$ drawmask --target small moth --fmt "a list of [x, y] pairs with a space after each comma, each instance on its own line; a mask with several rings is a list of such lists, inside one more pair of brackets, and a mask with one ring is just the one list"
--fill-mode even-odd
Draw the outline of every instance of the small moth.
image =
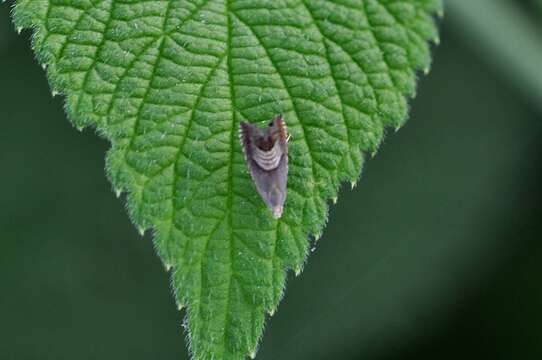
[[288, 166], [288, 136], [285, 124], [281, 113], [273, 118], [266, 128], [261, 129], [256, 125], [241, 121], [240, 126], [240, 141], [245, 157], [246, 163], [257, 190], [264, 202], [270, 209], [274, 218], [278, 219], [282, 216], [283, 208], [286, 197]]

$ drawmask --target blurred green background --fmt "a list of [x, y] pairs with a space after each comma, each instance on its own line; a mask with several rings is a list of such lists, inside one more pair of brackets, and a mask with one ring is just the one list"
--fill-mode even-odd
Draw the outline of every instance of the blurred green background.
[[[348, 359], [451, 359], [479, 357], [497, 359], [540, 359], [542, 355], [542, 200], [540, 160], [542, 137], [542, 85], [542, 62], [537, 64], [538, 48], [528, 48], [520, 31], [529, 30], [533, 46], [542, 39], [542, 12], [532, 1], [489, 1], [497, 6], [479, 15], [489, 19], [474, 23], [464, 14], [465, 4], [488, 4], [487, 0], [449, 0], [455, 2], [441, 24], [441, 45], [433, 50], [435, 63], [429, 76], [423, 77], [406, 126], [397, 134], [390, 132], [377, 157], [368, 161], [357, 189], [342, 188], [338, 204], [332, 207], [330, 221], [300, 277], [289, 276], [286, 295], [276, 315], [268, 322], [258, 360]], [[70, 125], [63, 111], [63, 99], [52, 98], [45, 76], [29, 49], [29, 31], [17, 36], [9, 20], [9, 5], [0, 6], [0, 360], [91, 360], [188, 359], [181, 314], [175, 310], [167, 276], [154, 252], [150, 234], [141, 239], [125, 214], [124, 202], [116, 199], [104, 174], [104, 155], [109, 145], [90, 130], [79, 133]], [[517, 44], [508, 32], [512, 27], [518, 37]], [[507, 36], [509, 41], [488, 41]], [[490, 12], [499, 11], [502, 19]]]

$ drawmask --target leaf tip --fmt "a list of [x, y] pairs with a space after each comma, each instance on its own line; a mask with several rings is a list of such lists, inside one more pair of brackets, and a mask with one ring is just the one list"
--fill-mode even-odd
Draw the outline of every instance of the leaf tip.
[[55, 97], [59, 95], [60, 93], [59, 91], [53, 90], [51, 93], [53, 98], [54, 97]]
[[146, 229], [142, 227], [138, 227], [138, 231], [141, 236], [144, 236], [145, 230]]
[[115, 189], [115, 194], [118, 199], [122, 193], [122, 190], [120, 189]]
[[17, 33], [20, 34], [21, 34], [21, 33], [23, 29], [23, 28], [24, 27], [20, 26], [16, 28]]
[[[357, 184], [357, 182], [355, 181], [351, 181], [350, 184], [352, 190], [354, 189]], [[374, 155], [375, 154], [371, 155], [374, 156]]]

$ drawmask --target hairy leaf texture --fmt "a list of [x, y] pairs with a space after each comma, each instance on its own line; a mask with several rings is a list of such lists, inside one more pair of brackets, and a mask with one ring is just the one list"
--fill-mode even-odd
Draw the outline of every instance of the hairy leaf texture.
[[[375, 153], [387, 127], [398, 129], [407, 118], [407, 100], [415, 94], [417, 70], [428, 70], [430, 60], [428, 41], [438, 41], [433, 15], [441, 11], [440, 0], [17, 0], [13, 16], [18, 27], [34, 29], [33, 46], [39, 62], [45, 66], [53, 91], [66, 95], [66, 111], [77, 128], [92, 126], [112, 144], [107, 156], [107, 174], [117, 192], [126, 192], [129, 214], [138, 228], [153, 230], [155, 247], [170, 274], [178, 305], [186, 308], [186, 320], [193, 359], [242, 359], [256, 353], [266, 313], [273, 314], [282, 296], [288, 269], [300, 272], [306, 258], [310, 236], [319, 237], [328, 216], [327, 200], [336, 198], [341, 181], [357, 182], [365, 153]], [[289, 169], [287, 197], [282, 218], [275, 220], [257, 192], [246, 167], [238, 135], [241, 120], [262, 125], [281, 112], [289, 132]]]

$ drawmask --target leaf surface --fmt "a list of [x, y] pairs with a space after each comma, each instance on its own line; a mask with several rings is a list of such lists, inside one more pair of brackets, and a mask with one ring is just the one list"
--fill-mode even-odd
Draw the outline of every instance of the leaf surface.
[[[336, 198], [341, 181], [356, 182], [363, 164], [363, 154], [376, 152], [387, 126], [398, 129], [407, 117], [407, 99], [415, 94], [416, 70], [427, 70], [430, 62], [428, 40], [438, 40], [433, 14], [441, 11], [440, 0], [276, 0], [272, 1], [254, 0], [17, 0], [14, 15], [17, 26], [34, 28], [33, 46], [40, 62], [45, 65], [53, 91], [65, 94], [67, 115], [78, 128], [93, 126], [112, 143], [107, 156], [107, 173], [117, 193], [126, 192], [129, 214], [140, 230], [153, 229], [155, 247], [167, 269], [172, 269], [172, 283], [178, 305], [186, 308], [191, 351], [195, 359], [242, 359], [256, 352], [266, 313], [274, 313], [283, 293], [287, 269], [299, 273], [306, 259], [310, 236], [319, 237], [327, 218], [328, 200]], [[290, 133], [288, 194], [282, 219], [274, 220], [256, 191], [246, 167], [238, 139], [238, 127], [241, 120], [264, 124], [278, 113], [283, 113]]]

